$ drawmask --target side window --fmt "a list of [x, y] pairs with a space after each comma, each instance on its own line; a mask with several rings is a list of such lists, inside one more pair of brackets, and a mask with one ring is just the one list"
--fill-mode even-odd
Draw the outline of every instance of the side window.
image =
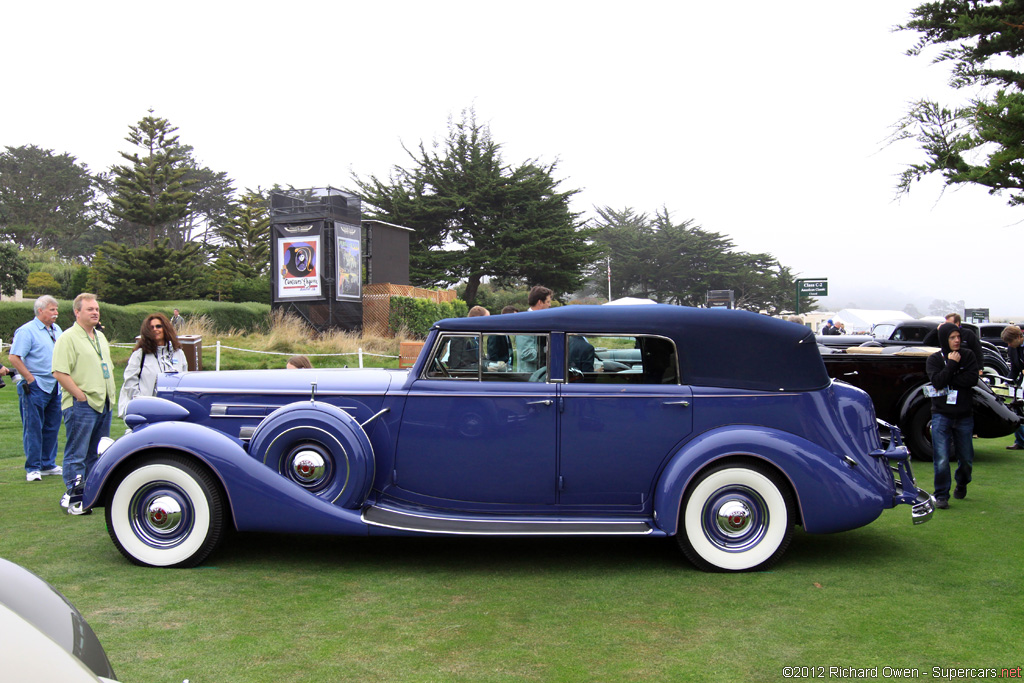
[[441, 335], [432, 356], [425, 370], [425, 377], [433, 379], [466, 379], [475, 380], [479, 379], [480, 357], [480, 335]]
[[513, 366], [513, 347], [512, 338], [508, 335], [485, 335], [484, 343], [485, 370], [507, 372], [512, 370]]
[[[587, 336], [568, 334], [567, 339], [567, 370], [566, 375], [570, 382], [579, 381], [604, 384], [679, 384], [678, 365], [674, 343], [661, 337], [645, 336]], [[587, 370], [588, 345], [593, 347], [593, 370]]]
[[596, 349], [584, 335], [576, 334], [566, 334], [566, 369], [565, 376], [569, 382], [586, 382], [593, 383], [595, 379], [596, 366], [603, 370], [603, 363], [596, 362]]
[[919, 327], [906, 328], [905, 330], [904, 340], [908, 341], [919, 342], [923, 341], [924, 337], [927, 336], [927, 330]]
[[484, 336], [482, 348], [483, 358], [483, 370], [481, 378], [485, 381], [498, 381], [543, 382], [547, 381], [548, 350], [548, 336], [529, 334], [495, 334]]
[[548, 359], [548, 335], [521, 334], [512, 336], [514, 372], [527, 376], [527, 381], [546, 381], [546, 375], [539, 375], [540, 371], [547, 369]]
[[875, 338], [882, 339], [889, 339], [895, 328], [892, 324], [881, 324], [874, 327], [872, 333]]

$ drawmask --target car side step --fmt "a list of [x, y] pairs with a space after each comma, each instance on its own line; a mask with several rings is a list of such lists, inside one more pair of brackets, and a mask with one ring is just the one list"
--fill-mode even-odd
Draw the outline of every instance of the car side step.
[[514, 535], [521, 536], [544, 535], [644, 535], [653, 533], [652, 527], [647, 521], [640, 519], [619, 520], [605, 519], [567, 519], [561, 518], [496, 515], [474, 517], [446, 515], [438, 512], [402, 510], [383, 506], [369, 506], [362, 511], [362, 520], [368, 524], [402, 530], [429, 533], [473, 535]]

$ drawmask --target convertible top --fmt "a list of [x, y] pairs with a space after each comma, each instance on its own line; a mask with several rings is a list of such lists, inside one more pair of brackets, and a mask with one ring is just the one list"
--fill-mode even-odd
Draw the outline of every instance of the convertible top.
[[654, 305], [612, 306], [574, 305], [515, 314], [440, 320], [433, 329], [444, 332], [480, 332], [484, 334], [562, 332], [571, 332], [592, 335], [659, 335], [673, 340], [680, 353], [680, 370], [685, 384], [773, 391], [810, 391], [828, 387], [830, 380], [811, 331], [801, 325], [745, 311], [715, 308], [707, 309], [658, 304]]

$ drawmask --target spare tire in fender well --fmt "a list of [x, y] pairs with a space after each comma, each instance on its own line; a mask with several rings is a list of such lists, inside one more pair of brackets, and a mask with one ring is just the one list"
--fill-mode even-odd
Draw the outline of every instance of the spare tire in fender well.
[[362, 426], [348, 413], [330, 404], [314, 401], [303, 401], [282, 406], [266, 417], [256, 428], [249, 443], [248, 451], [250, 455], [319, 497], [344, 508], [359, 508], [365, 499], [374, 478], [375, 461], [372, 446]]

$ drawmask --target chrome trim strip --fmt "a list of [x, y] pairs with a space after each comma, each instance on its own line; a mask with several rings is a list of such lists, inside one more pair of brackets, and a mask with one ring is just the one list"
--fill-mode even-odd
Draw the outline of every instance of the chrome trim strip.
[[560, 519], [526, 519], [521, 516], [513, 516], [501, 518], [482, 519], [471, 517], [454, 517], [437, 514], [418, 513], [383, 505], [375, 505], [364, 508], [363, 513], [372, 508], [401, 515], [412, 518], [431, 519], [442, 521], [463, 521], [477, 523], [512, 523], [535, 524], [567, 524], [594, 523], [614, 525], [633, 525], [647, 522], [643, 519], [621, 520], [606, 520], [602, 521], [590, 520]]
[[[647, 536], [655, 531], [649, 519], [622, 520], [566, 519], [523, 519], [518, 517], [485, 519], [466, 517], [452, 517], [422, 513], [416, 513], [384, 505], [365, 507], [361, 513], [361, 519], [366, 524], [386, 528], [432, 534], [453, 535], [471, 535], [514, 536], [532, 535], [539, 536], [605, 536], [610, 534]], [[427, 529], [418, 527], [413, 524], [416, 519], [468, 524], [482, 527], [478, 530], [466, 529]], [[385, 512], [390, 512], [409, 519], [411, 524], [403, 525], [367, 519], [366, 513], [374, 509]], [[567, 526], [590, 525], [605, 527], [591, 531], [527, 531], [528, 527], [540, 525], [553, 526], [563, 525]], [[521, 525], [524, 529], [500, 531], [485, 529], [486, 525]], [[611, 527], [642, 526], [644, 530], [631, 530], [611, 531]]]
[[365, 426], [379, 417], [386, 413], [390, 412], [390, 408], [384, 408], [369, 418], [364, 422], [359, 425], [365, 429]]
[[[220, 404], [216, 403], [211, 405], [210, 414], [210, 418], [264, 418], [270, 413], [257, 414], [227, 413], [231, 409], [262, 409], [266, 411], [274, 411], [284, 406], [277, 404]], [[335, 406], [344, 411], [352, 411], [357, 410], [357, 406]]]
[[[294, 390], [288, 389], [248, 389], [200, 388], [190, 387], [188, 388], [175, 388], [171, 394], [176, 395], [232, 394], [247, 392], [271, 395], [292, 395], [309, 396], [309, 389]], [[384, 392], [378, 391], [326, 391], [319, 389], [318, 395], [341, 396], [379, 396]]]
[[717, 398], [758, 398], [767, 397], [790, 396], [796, 396], [805, 392], [799, 392], [780, 391], [776, 392], [771, 392], [751, 394], [703, 394], [693, 393], [693, 397], [706, 399]]
[[493, 536], [586, 536], [635, 535], [640, 536], [652, 534], [653, 530], [649, 525], [645, 531], [623, 531], [619, 532], [599, 531], [578, 532], [562, 531], [535, 531], [531, 532], [523, 531], [506, 531], [500, 532], [488, 531], [427, 530], [409, 526], [399, 526], [371, 521], [363, 518], [365, 524], [384, 528], [421, 533], [442, 535]]

